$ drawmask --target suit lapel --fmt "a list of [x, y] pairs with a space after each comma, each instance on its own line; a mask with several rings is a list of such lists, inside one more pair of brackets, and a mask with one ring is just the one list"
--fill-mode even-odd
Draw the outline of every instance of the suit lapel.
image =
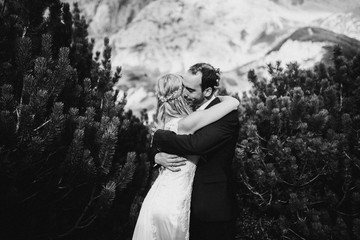
[[219, 98], [216, 98], [210, 102], [210, 104], [204, 109], [207, 109], [215, 105], [216, 104], [220, 103], [220, 102]]

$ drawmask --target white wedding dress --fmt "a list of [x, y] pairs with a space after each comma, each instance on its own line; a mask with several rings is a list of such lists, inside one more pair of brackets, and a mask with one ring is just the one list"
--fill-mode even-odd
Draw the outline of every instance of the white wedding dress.
[[[185, 166], [181, 166], [181, 171], [173, 172], [165, 168], [161, 167], [160, 172], [157, 178], [147, 194], [142, 205], [138, 219], [135, 228], [132, 240], [189, 240], [189, 228], [190, 206], [192, 187], [198, 156], [189, 156]], [[180, 119], [173, 119], [165, 124], [165, 130], [170, 130], [178, 133], [178, 123]]]

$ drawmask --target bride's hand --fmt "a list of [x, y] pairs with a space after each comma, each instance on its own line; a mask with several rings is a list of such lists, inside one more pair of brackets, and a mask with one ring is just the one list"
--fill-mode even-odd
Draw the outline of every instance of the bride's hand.
[[186, 165], [186, 158], [175, 155], [169, 154], [162, 152], [155, 154], [155, 163], [159, 164], [168, 169], [171, 171], [176, 172], [181, 170], [180, 166]]

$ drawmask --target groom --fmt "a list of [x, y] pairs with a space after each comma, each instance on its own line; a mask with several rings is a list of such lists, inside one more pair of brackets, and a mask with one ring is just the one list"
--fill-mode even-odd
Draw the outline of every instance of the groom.
[[[157, 130], [154, 135], [153, 140], [153, 146], [161, 152], [155, 155], [155, 162], [173, 171], [177, 171], [181, 170], [180, 166], [186, 164], [174, 155], [168, 154], [185, 155], [201, 155], [200, 159], [198, 163], [193, 184], [193, 189], [191, 201], [190, 234], [190, 240], [217, 240], [222, 239], [235, 240], [235, 221], [237, 213], [235, 193], [233, 180], [231, 176], [231, 167], [236, 143], [238, 138], [239, 126], [237, 111], [233, 111], [219, 120], [199, 130], [192, 135], [177, 135], [173, 132], [164, 130]], [[183, 95], [194, 108], [198, 110], [203, 110], [211, 107], [221, 101], [214, 95], [220, 79], [220, 75], [219, 70], [206, 63], [199, 63], [191, 66], [184, 78], [184, 90]]]

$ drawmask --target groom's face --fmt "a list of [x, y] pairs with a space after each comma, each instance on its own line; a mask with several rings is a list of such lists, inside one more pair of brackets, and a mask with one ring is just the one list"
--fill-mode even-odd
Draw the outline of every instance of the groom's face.
[[184, 86], [185, 88], [183, 92], [184, 96], [184, 97], [188, 102], [190, 106], [194, 109], [196, 109], [202, 105], [206, 100], [202, 91], [201, 86], [202, 73], [201, 72], [197, 72], [197, 74], [193, 74], [189, 71], [185, 74], [184, 79]]

